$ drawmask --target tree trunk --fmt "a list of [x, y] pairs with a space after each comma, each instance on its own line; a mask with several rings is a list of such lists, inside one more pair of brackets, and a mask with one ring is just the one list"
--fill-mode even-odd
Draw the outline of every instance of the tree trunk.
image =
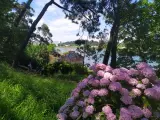
[[26, 11], [30, 6], [30, 4], [31, 4], [33, 0], [28, 0], [24, 8], [21, 12], [20, 15], [16, 18], [15, 22], [15, 26], [16, 28], [19, 24]]
[[115, 68], [116, 66], [117, 51], [117, 43], [119, 28], [120, 24], [120, 20], [119, 11], [121, 6], [122, 8], [121, 3], [119, 0], [117, 3], [117, 7], [115, 7], [116, 3], [113, 3], [113, 7], [115, 16], [114, 17], [114, 22], [113, 26], [111, 30], [111, 34], [110, 38], [111, 44], [109, 41], [107, 48], [108, 46], [110, 47], [106, 49], [109, 49], [106, 51], [109, 51], [105, 53], [108, 54], [104, 56], [106, 57], [107, 55], [107, 57], [108, 58], [104, 58], [104, 62], [102, 63], [105, 63], [105, 59], [107, 60], [106, 62], [108, 63], [109, 58], [110, 54], [111, 51], [111, 67]]
[[21, 45], [16, 57], [14, 62], [14, 66], [15, 68], [18, 64], [18, 60], [21, 54], [22, 53], [23, 53], [28, 43], [31, 36], [35, 30], [36, 28], [36, 26], [43, 16], [50, 5], [52, 5], [52, 0], [46, 4], [36, 19], [33, 23], [29, 30], [29, 31], [26, 38]]
[[107, 46], [104, 57], [103, 62], [103, 64], [107, 65], [109, 61], [110, 53], [111, 51], [114, 38], [114, 33], [116, 25], [116, 21], [115, 21], [111, 29], [110, 34], [110, 40], [108, 42]]
[[117, 43], [119, 28], [119, 23], [116, 24], [118, 24], [116, 28], [115, 29], [113, 38], [113, 42], [111, 52], [111, 63], [110, 64], [112, 68], [116, 68], [117, 52]]

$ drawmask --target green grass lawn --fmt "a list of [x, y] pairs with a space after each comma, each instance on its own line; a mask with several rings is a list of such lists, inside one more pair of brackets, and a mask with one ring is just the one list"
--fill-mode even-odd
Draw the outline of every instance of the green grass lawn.
[[24, 73], [19, 71], [14, 70], [11, 68], [6, 64], [0, 64], [0, 120], [56, 120], [56, 115], [58, 110], [60, 106], [64, 104], [65, 100], [69, 97], [71, 90], [75, 87], [76, 83], [74, 82], [69, 81], [67, 78], [63, 77], [57, 77], [57, 76], [50, 78], [41, 77], [36, 75], [32, 75], [28, 73]]

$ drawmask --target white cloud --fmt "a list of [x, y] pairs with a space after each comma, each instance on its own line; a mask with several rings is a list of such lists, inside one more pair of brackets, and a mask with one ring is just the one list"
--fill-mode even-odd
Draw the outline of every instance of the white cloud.
[[[54, 5], [50, 6], [49, 7], [45, 14], [38, 24], [37, 26], [41, 26], [44, 23], [46, 23], [49, 27], [50, 30], [53, 35], [53, 41], [72, 41], [77, 39], [80, 38], [75, 35], [78, 33], [79, 25], [76, 24], [71, 22], [70, 20], [66, 19], [65, 20], [65, 15], [62, 10]], [[44, 6], [49, 0], [35, 0], [34, 2], [35, 16], [33, 17], [34, 21], [38, 15], [43, 8]], [[59, 0], [57, 0], [56, 1], [59, 5]]]
[[70, 32], [73, 31], [77, 31], [78, 33], [79, 25], [76, 24], [71, 22], [72, 21], [62, 18], [61, 18], [59, 19], [54, 20], [54, 18], [51, 22], [50, 20], [50, 23], [48, 23], [50, 27], [50, 28], [53, 32], [58, 30], [59, 31], [68, 32], [66, 31]]
[[[49, 27], [50, 30], [53, 35], [53, 41], [71, 41], [76, 40], [80, 38], [81, 37], [75, 35], [77, 34], [79, 29], [79, 25], [71, 22], [71, 20], [65, 19], [65, 15], [62, 10], [54, 5], [50, 6], [49, 7], [45, 14], [40, 21], [37, 26], [41, 26], [44, 23], [46, 23]], [[37, 16], [43, 8], [44, 6], [49, 0], [34, 0], [33, 3], [34, 1], [35, 16], [32, 18], [35, 20]], [[83, 39], [87, 39], [87, 34], [86, 31], [82, 38]], [[58, 4], [59, 4], [59, 0], [55, 0]]]

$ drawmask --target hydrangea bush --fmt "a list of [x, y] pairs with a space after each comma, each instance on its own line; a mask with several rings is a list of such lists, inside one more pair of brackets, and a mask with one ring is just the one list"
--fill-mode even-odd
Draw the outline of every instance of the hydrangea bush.
[[82, 80], [72, 92], [71, 96], [59, 110], [59, 112], [57, 116], [58, 120], [148, 120], [152, 119], [156, 120], [157, 115], [155, 114], [158, 110], [158, 103], [160, 100], [160, 83], [153, 69], [146, 63], [142, 62], [142, 63], [137, 64], [136, 68], [132, 68], [128, 69], [124, 68], [118, 68], [114, 69], [109, 66], [102, 64], [97, 64], [92, 66], [91, 69], [94, 71], [93, 74]]

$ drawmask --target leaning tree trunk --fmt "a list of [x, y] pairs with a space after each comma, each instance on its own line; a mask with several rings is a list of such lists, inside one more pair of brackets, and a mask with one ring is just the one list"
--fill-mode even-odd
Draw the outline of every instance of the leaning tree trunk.
[[47, 10], [49, 6], [53, 4], [58, 7], [64, 10], [72, 13], [72, 12], [68, 10], [69, 9], [63, 7], [58, 4], [53, 0], [49, 0], [51, 1], [47, 3], [42, 10], [36, 19], [33, 23], [29, 30], [29, 31], [26, 38], [21, 45], [19, 50], [14, 61], [13, 65], [15, 68], [18, 64], [18, 60], [21, 54], [25, 52], [24, 51], [28, 43], [31, 36], [36, 28], [36, 26], [43, 16]]
[[110, 53], [111, 51], [114, 38], [114, 33], [116, 26], [116, 21], [115, 21], [111, 29], [110, 34], [110, 40], [108, 42], [107, 46], [104, 57], [103, 61], [104, 62], [102, 63], [107, 65], [109, 61]]
[[18, 64], [18, 60], [20, 56], [24, 51], [28, 43], [31, 36], [35, 30], [36, 28], [36, 26], [43, 16], [50, 5], [52, 5], [53, 1], [52, 3], [52, 0], [46, 4], [36, 19], [33, 23], [29, 30], [29, 31], [26, 38], [21, 45], [16, 57], [14, 62], [14, 66], [15, 68]]
[[16, 28], [19, 24], [26, 11], [30, 6], [30, 4], [31, 4], [33, 0], [28, 0], [25, 6], [17, 18], [16, 17], [15, 24], [14, 24]]

